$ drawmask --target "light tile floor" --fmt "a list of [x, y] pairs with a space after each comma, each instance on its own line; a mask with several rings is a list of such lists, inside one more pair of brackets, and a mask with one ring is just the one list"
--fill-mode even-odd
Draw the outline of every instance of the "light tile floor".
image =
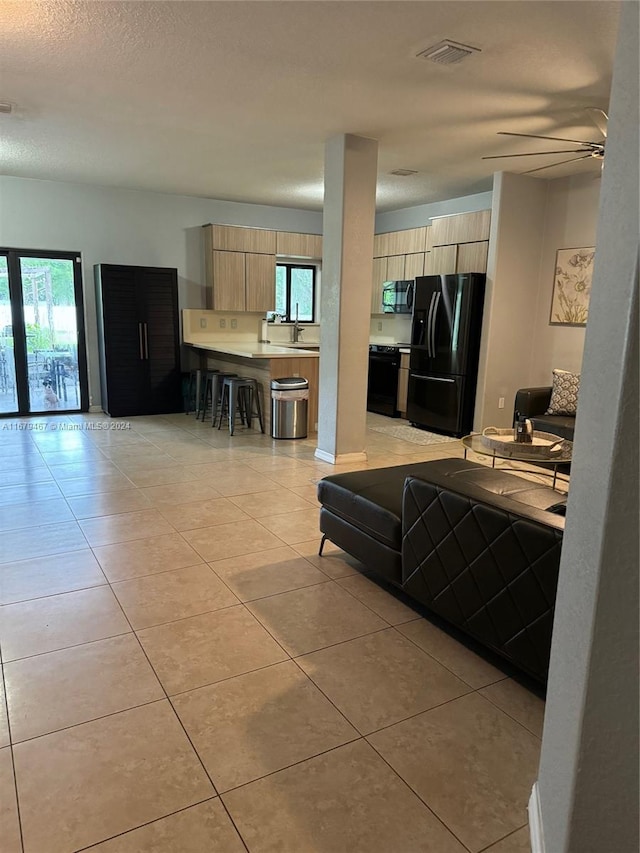
[[[89, 849], [106, 853], [353, 853], [517, 853], [528, 849], [526, 804], [537, 769], [544, 706], [542, 700], [491, 660], [472, 651], [364, 574], [355, 560], [330, 544], [320, 559], [316, 481], [338, 469], [314, 459], [314, 441], [280, 442], [250, 431], [227, 435], [184, 415], [114, 421], [94, 415], [52, 417], [0, 422], [0, 647], [3, 677], [0, 683], [0, 835], [3, 853], [68, 853]], [[369, 468], [463, 454], [459, 443], [420, 446], [368, 430]]]

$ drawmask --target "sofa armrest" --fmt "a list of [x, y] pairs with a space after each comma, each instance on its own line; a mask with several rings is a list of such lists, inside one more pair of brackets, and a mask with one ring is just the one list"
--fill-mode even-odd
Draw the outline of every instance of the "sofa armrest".
[[514, 423], [516, 412], [525, 417], [530, 418], [537, 415], [541, 415], [545, 413], [549, 405], [552, 390], [551, 386], [518, 389], [516, 394], [514, 408]]
[[565, 518], [464, 481], [452, 483], [445, 472], [434, 471], [430, 482], [416, 477], [407, 477], [403, 497], [402, 588], [443, 618], [509, 659], [541, 681], [546, 679], [564, 523]]

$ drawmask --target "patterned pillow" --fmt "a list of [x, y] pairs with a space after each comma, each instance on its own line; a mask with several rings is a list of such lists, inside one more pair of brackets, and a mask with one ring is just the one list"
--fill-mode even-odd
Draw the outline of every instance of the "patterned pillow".
[[566, 371], [558, 369], [553, 369], [553, 380], [551, 397], [548, 408], [545, 414], [552, 415], [556, 415], [575, 416], [576, 414], [580, 384], [580, 374], [576, 374]]

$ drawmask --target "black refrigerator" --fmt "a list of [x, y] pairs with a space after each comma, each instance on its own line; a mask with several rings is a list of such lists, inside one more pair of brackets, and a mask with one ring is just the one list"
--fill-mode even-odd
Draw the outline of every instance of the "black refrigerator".
[[485, 275], [480, 273], [417, 276], [412, 314], [411, 346], [407, 417], [412, 424], [435, 432], [459, 437], [472, 431], [474, 411], [485, 286]]

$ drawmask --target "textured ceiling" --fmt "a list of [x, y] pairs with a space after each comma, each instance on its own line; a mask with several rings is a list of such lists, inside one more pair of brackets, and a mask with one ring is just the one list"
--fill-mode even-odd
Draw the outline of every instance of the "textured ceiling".
[[[3, 174], [125, 187], [250, 202], [310, 208], [322, 207], [323, 143], [332, 134], [347, 132], [379, 139], [378, 209], [387, 210], [489, 190], [494, 169], [524, 171], [553, 161], [543, 156], [482, 162], [481, 155], [553, 149], [554, 143], [495, 136], [499, 130], [600, 140], [584, 108], [607, 108], [619, 3], [538, 0], [378, 2], [317, 2], [313, 0], [205, 2], [0, 2], [0, 100], [15, 104], [12, 115], [1, 115]], [[460, 65], [440, 66], [414, 56], [445, 37], [482, 49]], [[591, 169], [596, 176], [600, 165], [591, 160], [538, 173], [549, 178]], [[398, 167], [418, 170], [411, 178], [387, 174]]]

